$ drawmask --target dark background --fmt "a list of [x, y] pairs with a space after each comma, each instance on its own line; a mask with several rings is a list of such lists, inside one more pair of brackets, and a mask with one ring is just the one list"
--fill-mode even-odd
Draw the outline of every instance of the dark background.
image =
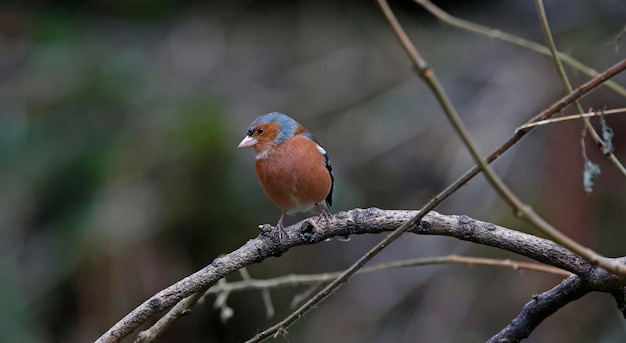
[[[287, 112], [316, 135], [329, 153], [336, 174], [335, 211], [360, 207], [416, 209], [473, 165], [428, 89], [417, 77], [374, 1], [133, 1], [16, 1], [0, 3], [0, 332], [4, 342], [91, 342], [146, 298], [257, 236], [257, 224], [276, 222], [281, 212], [263, 195], [255, 177], [253, 151], [235, 149], [253, 119], [270, 111]], [[473, 266], [437, 266], [380, 272], [356, 277], [289, 330], [290, 342], [482, 342], [506, 325], [533, 294], [552, 288], [561, 279], [545, 274]], [[433, 67], [485, 155], [510, 136], [518, 126], [566, 93], [550, 58], [497, 40], [460, 30], [437, 21], [410, 1], [395, 1], [391, 3], [418, 48]], [[588, 142], [588, 153], [603, 169], [592, 195], [583, 192], [579, 121], [540, 127], [494, 165], [498, 172], [519, 196], [564, 233], [608, 256], [625, 255], [624, 200], [626, 181]], [[600, 71], [624, 57], [626, 43], [611, 45], [626, 23], [626, 4], [622, 1], [545, 1], [558, 48]], [[278, 315], [267, 320], [259, 292], [232, 293], [228, 302], [235, 316], [223, 325], [210, 297], [159, 339], [164, 342], [235, 342], [245, 340], [289, 313], [290, 299], [306, 287], [287, 287], [271, 292]], [[549, 318], [531, 336], [528, 342], [624, 342], [626, 329], [610, 295], [592, 293]], [[298, 248], [247, 269], [255, 278], [342, 270], [352, 263], [382, 237], [366, 236]], [[436, 2], [451, 14], [540, 42], [544, 41], [532, 0]], [[438, 209], [443, 213], [462, 214], [536, 234], [530, 226], [517, 220], [479, 175]], [[519, 258], [511, 254], [442, 237], [406, 236], [376, 257], [376, 262], [451, 254]], [[624, 107], [625, 100], [603, 87], [582, 100], [583, 108]], [[626, 120], [621, 114], [606, 118], [615, 131], [616, 156], [626, 162]], [[589, 78], [568, 68], [574, 86]], [[626, 85], [625, 75], [615, 78]]]

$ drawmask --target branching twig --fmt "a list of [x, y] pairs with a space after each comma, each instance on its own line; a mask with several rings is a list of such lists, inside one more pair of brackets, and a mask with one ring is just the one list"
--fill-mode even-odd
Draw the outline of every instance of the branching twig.
[[[147, 343], [152, 342], [170, 326], [177, 319], [184, 315], [189, 313], [191, 307], [199, 300], [203, 293], [199, 292], [189, 296], [176, 304], [167, 314], [159, 319], [153, 326], [146, 330], [139, 333], [134, 343]], [[106, 337], [103, 335], [99, 340], [106, 342], [118, 342], [117, 337], [113, 336], [113, 331], [111, 337]]]
[[[514, 261], [507, 259], [497, 259], [465, 256], [449, 255], [447, 256], [418, 258], [414, 259], [384, 263], [362, 268], [356, 274], [362, 274], [385, 270], [400, 268], [411, 268], [429, 265], [444, 264], [458, 264], [492, 266], [510, 268], [514, 270], [529, 270], [565, 276], [571, 275], [571, 273], [558, 268], [541, 264], [529, 262]], [[239, 291], [271, 289], [281, 287], [314, 284], [330, 281], [341, 275], [341, 272], [326, 273], [303, 275], [289, 275], [268, 279], [254, 279], [230, 282], [219, 284], [209, 289], [205, 294], [216, 294], [224, 291], [235, 292]]]
[[[266, 315], [268, 319], [273, 317], [275, 310], [272, 302], [270, 293], [269, 292], [269, 288], [264, 288], [260, 290], [261, 292], [263, 301], [266, 308]], [[251, 277], [246, 268], [242, 268], [240, 271], [244, 283], [249, 282], [254, 282], [255, 280]], [[224, 287], [220, 287], [219, 283], [217, 288], [221, 288], [223, 292], [227, 289]]]
[[[221, 259], [217, 259], [210, 265], [156, 294], [127, 315], [99, 338], [96, 342], [119, 342], [147, 320], [157, 313], [174, 305], [189, 295], [205, 290], [219, 279], [246, 265], [259, 262], [268, 256], [279, 255], [291, 246], [289, 241], [283, 246], [277, 246], [270, 240], [261, 235], [258, 239], [251, 240], [240, 248]], [[623, 60], [579, 87], [572, 93], [559, 100], [528, 122], [543, 120], [558, 112], [575, 100], [583, 96], [626, 68], [626, 60]], [[547, 246], [543, 246], [544, 251], [536, 256], [538, 261], [545, 262], [573, 272], [587, 273], [594, 268], [552, 242]], [[340, 229], [334, 223], [323, 231], [322, 236], [344, 235], [352, 233], [380, 232], [372, 229], [380, 227], [371, 222], [359, 216], [359, 220], [342, 224], [346, 226]], [[427, 210], [439, 204], [480, 172], [479, 167], [474, 167], [429, 202]], [[462, 239], [495, 246], [511, 251], [520, 249], [524, 251], [528, 248], [524, 239], [512, 245], [507, 244], [507, 238], [497, 239], [488, 243], [481, 243], [480, 239], [463, 234], [456, 236], [453, 229], [448, 234]], [[526, 128], [518, 132], [488, 156], [486, 160], [490, 163], [500, 156], [529, 132], [533, 128]], [[311, 244], [310, 236], [311, 224], [316, 220], [307, 220], [292, 226], [302, 234], [299, 240], [291, 241], [291, 244]], [[547, 252], [564, 251], [564, 255], [542, 255]], [[419, 221], [413, 216], [413, 221], [403, 229], [407, 229]], [[402, 222], [394, 222], [394, 226], [385, 228], [388, 230], [401, 224]], [[605, 278], [620, 278], [614, 275], [604, 275]], [[362, 209], [345, 212], [351, 214], [357, 211], [362, 213]], [[176, 307], [188, 308], [179, 303]], [[333, 290], [339, 286], [340, 282], [335, 284]], [[511, 235], [525, 235], [517, 232]], [[404, 222], [412, 217], [404, 217]], [[390, 242], [383, 241], [382, 246]], [[420, 233], [443, 234], [431, 232]], [[365, 213], [370, 213], [375, 210], [369, 210]], [[554, 247], [559, 247], [555, 250], [550, 250]], [[357, 222], [362, 226], [355, 226]], [[515, 244], [522, 244], [516, 248]], [[416, 212], [410, 212], [412, 216]]]
[[617, 109], [608, 110], [600, 111], [592, 111], [580, 114], [571, 115], [565, 116], [533, 122], [523, 125], [516, 129], [517, 131], [534, 127], [538, 126], [551, 124], [555, 123], [560, 122], [585, 118], [589, 118], [597, 116], [601, 118], [606, 115], [613, 114], [619, 114], [626, 113], [626, 108], [619, 108]]
[[[304, 220], [287, 228], [287, 235], [283, 239], [283, 246], [277, 245], [274, 238], [263, 234], [251, 240], [236, 250], [223, 256], [201, 270], [156, 294], [132, 311], [97, 340], [97, 342], [119, 342], [147, 319], [187, 297], [206, 288], [225, 276], [247, 265], [260, 262], [268, 257], [279, 254], [297, 245], [306, 245], [321, 242], [330, 237], [391, 231], [416, 216], [416, 211], [370, 209], [356, 209], [336, 214], [330, 223], [315, 217]], [[626, 277], [615, 275], [594, 267], [579, 257], [552, 241], [492, 224], [475, 220], [466, 216], [443, 215], [431, 210], [421, 222], [409, 227], [411, 233], [426, 235], [444, 235], [513, 252], [564, 270], [577, 274], [590, 283], [593, 290], [609, 292], [626, 285]]]
[[[186, 296], [205, 289], [217, 281], [214, 277], [220, 278], [237, 269], [222, 274], [214, 275], [215, 271], [210, 265], [191, 275], [165, 290], [160, 292], [128, 314], [99, 338], [97, 342], [119, 342], [147, 320], [160, 311], [171, 307]], [[572, 93], [560, 99], [539, 114], [532, 118], [529, 122], [543, 120], [560, 111], [574, 100], [583, 96], [607, 80], [618, 74], [626, 68], [626, 59], [624, 59], [579, 87]], [[479, 173], [480, 169], [476, 165], [468, 171], [442, 192], [432, 199], [437, 205], [447, 198]], [[487, 161], [491, 163], [495, 160], [533, 129], [529, 128], [518, 131], [501, 146], [494, 151], [487, 157]], [[163, 304], [159, 299], [162, 293], [167, 294], [166, 290], [176, 289], [180, 286], [185, 286], [186, 295], [169, 299]], [[261, 251], [268, 254], [279, 254], [282, 250], [278, 248], [273, 252]], [[251, 259], [262, 260], [265, 256], [253, 255]], [[247, 244], [236, 251], [246, 252]], [[245, 257], [241, 261], [246, 262]], [[243, 266], [254, 262], [249, 262]]]
[[[539, 18], [547, 40], [550, 50], [552, 56], [560, 76], [565, 86], [568, 93], [572, 93], [573, 89], [561, 62], [549, 25], [542, 0], [535, 0], [536, 5]], [[583, 121], [586, 128], [595, 142], [599, 145], [604, 146], [604, 142], [593, 126], [591, 124], [588, 118], [583, 117]], [[626, 177], [626, 169], [623, 165], [612, 152], [606, 154], [619, 171]], [[579, 102], [575, 101], [574, 103], [577, 110], [581, 114], [585, 112]]]
[[[328, 282], [340, 276], [341, 272], [315, 274], [307, 275], [289, 275], [268, 279], [252, 279], [246, 271], [241, 281], [227, 282], [223, 279], [204, 293], [203, 297], [210, 294], [220, 294], [251, 290], [257, 290], [262, 292], [264, 304], [266, 305], [268, 318], [273, 316], [274, 310], [269, 297], [269, 290], [287, 286], [309, 285], [313, 286], [293, 299], [292, 303], [296, 304], [305, 299], [323, 282]], [[360, 269], [356, 274], [362, 274], [385, 270], [401, 268], [412, 268], [430, 265], [443, 264], [456, 264], [492, 266], [510, 268], [514, 270], [529, 270], [570, 277], [571, 273], [558, 268], [537, 263], [488, 258], [466, 256], [448, 255], [450, 256], [430, 257], [383, 263]], [[146, 343], [153, 342], [156, 337], [167, 329], [177, 318], [186, 313], [197, 299], [194, 295], [182, 301], [150, 328], [140, 333], [135, 341], [137, 343]], [[240, 271], [247, 270], [243, 267]], [[186, 306], [183, 310], [181, 306]]]
[[277, 335], [286, 331], [287, 328], [335, 291], [353, 275], [375, 256], [387, 246], [396, 240], [420, 222], [424, 216], [428, 214], [438, 203], [432, 200], [413, 217], [402, 223], [391, 233], [384, 239], [377, 244], [339, 276], [308, 300], [291, 314], [273, 326], [259, 333], [246, 342], [248, 343], [259, 342], [273, 335]]
[[[563, 242], [566, 246], [576, 248], [578, 244], [562, 234], [543, 219], [529, 207], [521, 202], [506, 186], [490, 167], [488, 161], [482, 159], [473, 141], [434, 74], [405, 33], [385, 0], [377, 1], [388, 20], [419, 75], [431, 89], [443, 108], [446, 114], [477, 164], [497, 191], [502, 195], [521, 216], [559, 242]], [[258, 334], [247, 342], [259, 342], [272, 335], [280, 333], [338, 288], [342, 284], [348, 281], [351, 276], [383, 249], [397, 239], [411, 225], [420, 220], [423, 215], [436, 206], [451, 193], [445, 193], [457, 186], [456, 182], [438, 196], [430, 200], [416, 217], [405, 223], [369, 251], [336, 279], [324, 288], [286, 318], [270, 328]], [[626, 273], [626, 267], [616, 263], [589, 250], [576, 249], [576, 252], [596, 263], [608, 269], [618, 273]]]
[[[414, 1], [443, 22], [465, 30], [485, 35], [491, 38], [495, 38], [549, 56], [551, 55], [550, 49], [543, 45], [503, 31], [467, 21], [449, 14], [428, 0], [414, 0]], [[589, 76], [593, 77], [597, 75], [597, 71], [577, 60], [571, 56], [562, 52], [558, 52], [559, 58], [571, 67]], [[622, 96], [626, 97], [626, 89], [612, 81], [606, 81], [604, 85]]]
[[397, 20], [385, 0], [377, 0], [395, 33], [408, 55], [419, 76], [429, 87], [436, 97], [445, 113], [474, 160], [494, 189], [514, 209], [516, 214], [526, 220], [551, 238], [589, 261], [615, 273], [626, 274], [626, 266], [613, 260], [600, 255], [592, 250], [579, 244], [563, 234], [542, 218], [529, 206], [523, 203], [508, 187], [481, 156], [473, 140], [435, 75], [433, 70], [429, 68], [425, 60], [421, 57]]
[[623, 29], [617, 34], [615, 40], [614, 38], [613, 42], [608, 43], [607, 45], [612, 45], [614, 46], [615, 54], [617, 55], [619, 52], [619, 43], [620, 41], [626, 33], [626, 24]]

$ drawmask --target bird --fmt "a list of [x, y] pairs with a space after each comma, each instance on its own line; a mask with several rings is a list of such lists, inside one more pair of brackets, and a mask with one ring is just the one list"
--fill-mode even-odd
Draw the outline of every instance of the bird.
[[238, 148], [254, 147], [255, 153], [255, 162], [256, 172], [261, 187], [269, 199], [283, 211], [274, 230], [278, 231], [279, 242], [285, 234], [283, 221], [286, 214], [293, 214], [297, 212], [321, 211], [320, 215], [329, 223], [332, 213], [331, 209], [334, 186], [334, 175], [327, 152], [316, 138], [299, 123], [287, 115], [277, 112], [271, 112], [261, 116], [252, 122]]

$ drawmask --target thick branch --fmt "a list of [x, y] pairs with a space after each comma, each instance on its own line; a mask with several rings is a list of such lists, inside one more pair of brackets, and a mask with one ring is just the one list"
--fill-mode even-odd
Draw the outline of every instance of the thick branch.
[[526, 304], [516, 318], [506, 327], [487, 342], [491, 343], [511, 343], [518, 342], [528, 337], [533, 330], [545, 319], [567, 304], [580, 298], [592, 290], [579, 276], [573, 275], [564, 280], [558, 285], [550, 290], [539, 295], [535, 295], [531, 301]]
[[[368, 208], [340, 212], [333, 217], [330, 223], [316, 217], [310, 218], [286, 228], [287, 234], [280, 246], [276, 238], [268, 235], [270, 225], [261, 226], [262, 234], [248, 241], [238, 249], [220, 258], [216, 259], [208, 266], [156, 294], [132, 311], [100, 337], [96, 342], [118, 342], [131, 333], [138, 327], [156, 314], [173, 306], [183, 299], [197, 292], [206, 290], [220, 279], [245, 266], [260, 262], [271, 256], [279, 256], [290, 248], [299, 245], [315, 244], [331, 237], [355, 234], [380, 233], [393, 230], [414, 216], [418, 211], [398, 210], [382, 210], [375, 208]], [[463, 215], [443, 215], [432, 211], [417, 225], [410, 231], [416, 234], [449, 236], [480, 244], [501, 248], [571, 272], [584, 278], [592, 290], [612, 291], [626, 285], [626, 277], [614, 275], [594, 266], [552, 241], [473, 219]]]

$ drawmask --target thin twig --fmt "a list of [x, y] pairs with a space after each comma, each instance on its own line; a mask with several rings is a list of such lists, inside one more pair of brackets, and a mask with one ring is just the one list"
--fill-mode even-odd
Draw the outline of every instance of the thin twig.
[[[231, 254], [236, 255], [238, 264], [223, 269], [220, 263], [212, 264], [154, 295], [125, 316], [105, 332], [96, 342], [102, 343], [107, 342], [119, 342], [157, 313], [174, 305], [186, 297], [197, 292], [202, 292], [212, 285], [220, 278], [243, 266], [259, 261], [265, 257], [283, 251], [282, 247], [276, 247], [271, 251], [262, 250], [263, 254], [258, 253], [259, 246], [251, 246], [257, 242], [249, 242]], [[574, 93], [565, 96], [531, 119], [530, 122], [547, 119], [567, 106], [573, 101], [582, 97], [592, 90], [626, 69], [626, 58], [607, 69], [602, 73], [593, 77], [584, 84], [578, 87]], [[431, 200], [433, 206], [438, 205], [479, 173], [479, 166], [474, 166], [453, 183]], [[517, 132], [487, 157], [487, 161], [491, 163], [514, 145], [534, 128], [528, 128]], [[248, 256], [251, 251], [256, 253], [252, 256]], [[349, 230], [342, 234], [351, 234]], [[247, 255], [247, 259], [240, 256]]]
[[[379, 5], [411, 60], [421, 78], [424, 79], [435, 95], [455, 128], [470, 151], [476, 162], [497, 191], [516, 209], [519, 214], [556, 240], [575, 247], [576, 243], [562, 234], [540, 217], [529, 207], [524, 204], [509, 190], [478, 153], [472, 140], [447, 96], [443, 91], [432, 70], [428, 66], [408, 37], [395, 17], [385, 0], [378, 0]], [[435, 197], [420, 211], [419, 215], [401, 226], [367, 253], [337, 278], [290, 315], [272, 327], [254, 336], [249, 342], [260, 342], [266, 338], [284, 331], [299, 318], [304, 315], [351, 277], [360, 268], [388, 245], [394, 241], [404, 232], [409, 229], [407, 225], [413, 225], [425, 214], [424, 210], [430, 210], [447, 198], [446, 192], [456, 185], [452, 185], [442, 193], [442, 197]], [[620, 264], [595, 254], [591, 255], [579, 249], [585, 256], [590, 257], [592, 262], [603, 265], [608, 269], [612, 269], [626, 274], [626, 268]]]
[[[380, 264], [360, 269], [357, 274], [362, 274], [391, 269], [416, 267], [439, 264], [457, 264], [505, 267], [515, 270], [529, 270], [570, 277], [571, 273], [562, 269], [537, 263], [476, 257], [450, 255], [448, 256], [421, 258]], [[228, 282], [220, 282], [215, 286], [210, 288], [204, 295], [225, 293], [230, 294], [237, 291], [256, 290], [263, 292], [263, 300], [266, 305], [269, 319], [273, 316], [274, 310], [270, 299], [267, 299], [270, 289], [288, 286], [304, 285], [311, 284], [315, 286], [322, 282], [330, 281], [339, 276], [341, 272], [315, 274], [309, 275], [291, 275], [264, 280], [252, 279], [247, 272], [242, 281]], [[198, 292], [182, 301], [148, 329], [141, 332], [134, 343], [147, 343], [152, 342], [172, 324], [177, 318], [188, 313], [193, 305], [198, 301]]]
[[[261, 293], [262, 297], [266, 310], [266, 316], [268, 319], [273, 317], [275, 311], [268, 288], [264, 288], [266, 289], [261, 289]], [[254, 282], [254, 279], [250, 275], [245, 267], [240, 270], [241, 277], [242, 275], [243, 282]], [[220, 287], [219, 283], [217, 286]]]
[[[549, 25], [542, 0], [535, 0], [538, 14], [552, 56], [560, 76], [565, 86], [568, 93], [572, 93], [573, 89], [561, 62]], [[593, 139], [598, 145], [603, 146], [604, 142], [590, 122], [588, 118], [583, 117], [584, 124]], [[626, 177], [626, 169], [623, 165], [611, 151], [607, 155], [611, 161], [622, 174], [622, 175]], [[575, 101], [574, 103], [577, 110], [580, 114], [585, 113], [579, 102]]]
[[[440, 264], [458, 264], [492, 266], [510, 268], [514, 270], [529, 270], [565, 276], [571, 275], [571, 272], [565, 271], [559, 268], [536, 263], [529, 262], [515, 261], [507, 259], [497, 259], [465, 256], [450, 255], [446, 256], [420, 258], [379, 264], [360, 269], [355, 275], [358, 275], [378, 271], [401, 268], [421, 267], [422, 266]], [[264, 290], [289, 286], [315, 284], [332, 280], [340, 276], [342, 272], [333, 272], [331, 273], [326, 273], [302, 275], [289, 275], [268, 279], [254, 279], [230, 282], [216, 285], [207, 291], [206, 294], [215, 294], [225, 291], [235, 292], [239, 291], [258, 290]]]
[[[469, 31], [485, 35], [491, 38], [495, 38], [549, 56], [551, 55], [550, 49], [543, 45], [499, 30], [464, 20], [460, 18], [451, 15], [440, 8], [428, 0], [414, 0], [414, 1], [443, 22], [456, 27]], [[592, 68], [586, 65], [569, 55], [562, 52], [557, 52], [560, 59], [574, 69], [592, 77], [596, 76], [598, 72]], [[626, 89], [613, 81], [606, 81], [604, 85], [622, 96], [626, 97]]]
[[[626, 275], [626, 266], [616, 261], [600, 255], [594, 251], [579, 244], [559, 231], [541, 217], [529, 206], [525, 204], [510, 190], [482, 157], [469, 133], [436, 77], [431, 68], [417, 70], [418, 74], [426, 83], [435, 95], [449, 120], [455, 129], [476, 163], [496, 192], [514, 208], [518, 216], [526, 220], [552, 239], [594, 264], [616, 273]], [[392, 12], [385, 0], [377, 0], [387, 17], [397, 37], [408, 37]], [[424, 61], [412, 60], [420, 54], [408, 55], [416, 69], [428, 64]], [[412, 44], [408, 38], [399, 38], [401, 44]], [[414, 46], [410, 48], [404, 50], [417, 50]]]
[[[561, 111], [575, 100], [582, 97], [609, 79], [620, 73], [626, 69], [626, 59], [623, 59], [600, 74], [594, 77], [580, 86], [572, 93], [565, 96], [554, 103], [540, 113], [528, 120], [527, 123], [531, 123], [544, 120]], [[504, 154], [509, 149], [523, 138], [529, 132], [534, 129], [531, 127], [516, 130], [515, 134], [486, 157], [487, 162], [491, 163]], [[480, 172], [479, 166], [475, 166], [466, 172], [451, 185], [435, 197], [435, 199], [446, 199]]]
[[619, 43], [622, 38], [626, 32], [626, 24], [623, 29], [619, 32], [613, 42], [608, 43], [607, 45], [613, 45], [615, 50], [615, 55], [619, 54]]
[[177, 319], [184, 315], [188, 314], [191, 308], [201, 297], [203, 293], [199, 292], [189, 296], [176, 304], [176, 306], [172, 307], [168, 313], [162, 317], [148, 329], [140, 332], [134, 342], [137, 343], [147, 343], [154, 342], [156, 338], [168, 329], [173, 323]]
[[596, 112], [596, 111], [579, 114], [565, 116], [544, 120], [528, 123], [523, 125], [516, 129], [516, 132], [521, 130], [543, 125], [566, 121], [592, 117], [597, 116], [603, 117], [603, 116], [611, 114], [615, 114], [626, 113], [626, 108], [619, 108], [617, 109], [607, 110]]
[[413, 227], [439, 203], [432, 200], [412, 218], [401, 225], [371, 249], [351, 266], [344, 271], [340, 275], [288, 316], [273, 326], [256, 335], [246, 343], [259, 342], [271, 336], [285, 332], [287, 328], [335, 291], [344, 283], [348, 281], [355, 273], [387, 246], [396, 240]]
[[[301, 292], [295, 295], [290, 303], [290, 309], [294, 309], [298, 307], [301, 303], [307, 299], [319, 289], [322, 283], [323, 282], [318, 282], [310, 285], [308, 288]], [[338, 277], [339, 275], [335, 276]]]
[[[338, 212], [329, 222], [316, 216], [308, 218], [286, 228], [287, 234], [282, 245], [278, 245], [273, 237], [264, 233], [248, 241], [240, 247], [226, 254], [193, 274], [162, 290], [145, 301], [105, 332], [96, 342], [101, 343], [120, 342], [140, 325], [157, 314], [175, 305], [182, 306], [180, 301], [192, 294], [202, 292], [222, 278], [248, 265], [261, 262], [265, 259], [286, 251], [292, 247], [322, 242], [330, 237], [390, 232], [417, 215], [419, 211], [393, 210], [382, 210], [374, 208], [367, 208]], [[443, 215], [431, 210], [419, 224], [411, 228], [412, 234], [429, 235], [442, 235], [515, 253], [532, 259], [576, 274], [593, 283], [595, 291], [612, 291], [618, 286], [623, 287], [626, 283], [626, 277], [621, 278], [598, 268], [594, 268], [587, 262], [561, 246], [549, 240], [464, 216]]]

